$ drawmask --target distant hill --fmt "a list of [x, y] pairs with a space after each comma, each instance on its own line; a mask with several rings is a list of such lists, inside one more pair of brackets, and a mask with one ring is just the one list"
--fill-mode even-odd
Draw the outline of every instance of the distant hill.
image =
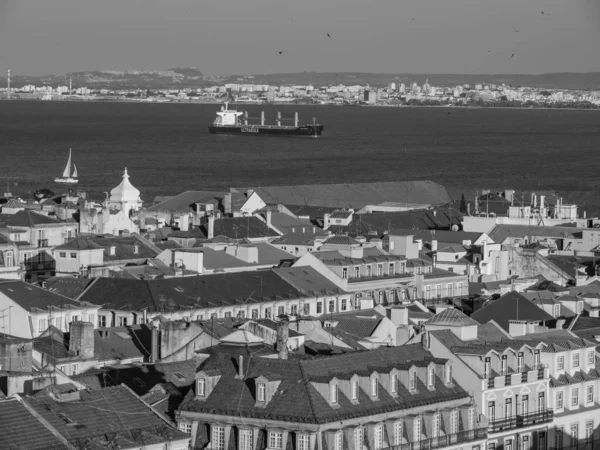
[[[394, 81], [407, 84], [414, 82], [421, 84], [428, 80], [430, 84], [437, 86], [452, 86], [460, 84], [505, 84], [513, 86], [528, 86], [552, 89], [583, 89], [596, 90], [600, 89], [600, 72], [578, 73], [551, 73], [535, 75], [499, 74], [386, 74], [351, 72], [308, 72], [273, 74], [207, 76], [195, 68], [173, 68], [162, 71], [112, 70], [77, 72], [63, 75], [33, 76], [12, 76], [12, 85], [16, 88], [29, 84], [40, 85], [67, 85], [70, 77], [74, 88], [80, 87], [118, 89], [179, 89], [193, 87], [203, 87], [228, 83], [251, 84], [288, 85], [363, 85], [368, 84], [374, 87], [383, 87]], [[0, 86], [6, 86], [6, 78], [0, 78]]]

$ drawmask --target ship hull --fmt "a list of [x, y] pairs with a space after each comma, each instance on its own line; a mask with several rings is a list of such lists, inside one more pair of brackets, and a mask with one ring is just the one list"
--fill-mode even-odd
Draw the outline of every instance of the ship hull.
[[291, 126], [272, 126], [250, 125], [210, 125], [208, 128], [211, 134], [243, 135], [256, 136], [296, 136], [317, 137], [321, 136], [324, 127], [321, 125], [307, 125], [295, 127]]
[[60, 177], [62, 178], [55, 178], [54, 182], [55, 181], [57, 183], [70, 184], [74, 184], [78, 183], [78, 179], [72, 178], [64, 178]]

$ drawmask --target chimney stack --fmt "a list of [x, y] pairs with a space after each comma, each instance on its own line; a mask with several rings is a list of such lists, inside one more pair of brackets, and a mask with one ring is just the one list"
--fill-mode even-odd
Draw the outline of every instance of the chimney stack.
[[90, 322], [76, 321], [78, 322], [71, 322], [69, 328], [70, 328], [69, 345], [69, 351], [83, 358], [94, 358], [94, 325]]
[[243, 357], [242, 355], [239, 355], [238, 360], [238, 373], [236, 377], [238, 379], [242, 379], [244, 378]]
[[210, 215], [208, 218], [208, 224], [207, 237], [208, 239], [212, 239], [214, 236], [214, 223], [215, 219], [213, 215]]
[[278, 318], [280, 319], [277, 328], [277, 348], [279, 355], [279, 359], [288, 359], [288, 355], [287, 342], [289, 335], [289, 317], [286, 315], [280, 315]]
[[272, 212], [270, 209], [267, 209], [266, 214], [266, 223], [269, 228], [271, 228]]

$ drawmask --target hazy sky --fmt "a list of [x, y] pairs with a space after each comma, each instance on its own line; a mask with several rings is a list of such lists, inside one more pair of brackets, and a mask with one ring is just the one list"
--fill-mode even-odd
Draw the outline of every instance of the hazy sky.
[[14, 74], [36, 75], [98, 69], [164, 69], [177, 66], [193, 66], [208, 74], [241, 74], [304, 71], [353, 71], [419, 73], [531, 73], [573, 71], [600, 71], [600, 0], [242, 0], [0, 0], [0, 74], [10, 68]]

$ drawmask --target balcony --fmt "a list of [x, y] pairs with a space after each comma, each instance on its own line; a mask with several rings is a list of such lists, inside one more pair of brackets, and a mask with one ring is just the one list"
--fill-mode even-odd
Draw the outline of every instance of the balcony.
[[490, 424], [488, 429], [489, 433], [495, 433], [510, 430], [523, 428], [540, 424], [551, 422], [553, 419], [554, 414], [552, 409], [544, 409], [540, 411], [523, 414], [519, 414], [506, 418], [493, 420], [490, 420]]
[[[548, 450], [596, 450], [600, 449], [600, 440], [596, 440], [580, 439], [578, 443], [569, 446], [553, 447], [549, 447]], [[570, 440], [570, 436], [564, 436], [564, 440]]]
[[48, 247], [48, 239], [38, 239], [38, 247], [43, 248]]
[[487, 437], [487, 428], [478, 428], [478, 429], [463, 431], [456, 434], [452, 434], [424, 440], [388, 447], [384, 450], [421, 450], [438, 449], [468, 442], [486, 439]]

